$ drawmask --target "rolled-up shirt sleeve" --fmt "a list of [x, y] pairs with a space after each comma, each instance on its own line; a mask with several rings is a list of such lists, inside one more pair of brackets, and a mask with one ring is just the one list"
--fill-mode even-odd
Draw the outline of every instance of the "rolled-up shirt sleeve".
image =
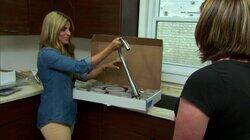
[[39, 58], [43, 60], [41, 60], [47, 67], [59, 70], [69, 72], [81, 74], [89, 73], [93, 68], [92, 62], [91, 61], [91, 57], [88, 57], [79, 61], [72, 58], [64, 55], [62, 54], [58, 51], [52, 48], [46, 48], [40, 51], [39, 56], [40, 54]]
[[93, 68], [93, 66], [91, 57], [87, 57], [87, 58], [81, 60], [84, 61], [87, 63], [88, 69], [90, 70], [89, 73]]
[[93, 69], [93, 65], [92, 62], [91, 57], [88, 57], [83, 60], [87, 63], [88, 69], [91, 70], [87, 73], [79, 74], [81, 80], [85, 81], [89, 80], [87, 78], [88, 73]]
[[80, 79], [83, 81], [87, 81], [88, 80], [87, 77], [87, 73], [82, 74], [80, 75]]

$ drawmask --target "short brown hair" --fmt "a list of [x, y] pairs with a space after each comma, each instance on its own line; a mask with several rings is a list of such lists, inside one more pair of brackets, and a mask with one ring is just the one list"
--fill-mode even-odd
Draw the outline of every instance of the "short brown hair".
[[197, 44], [201, 53], [201, 58], [202, 62], [209, 60], [215, 61], [222, 58], [241, 59], [245, 59], [250, 60], [250, 49], [249, 45], [250, 37], [250, 15], [249, 11], [250, 7], [250, 0], [206, 0], [202, 9], [200, 17], [196, 27], [195, 36]]

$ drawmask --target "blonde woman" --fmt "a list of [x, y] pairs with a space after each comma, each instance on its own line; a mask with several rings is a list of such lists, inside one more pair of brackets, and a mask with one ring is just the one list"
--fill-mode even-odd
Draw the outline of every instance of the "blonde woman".
[[60, 12], [56, 11], [51, 11], [45, 18], [43, 22], [41, 34], [40, 45], [40, 50], [38, 56], [38, 60], [37, 64], [38, 68], [38, 75], [41, 80], [43, 84], [44, 91], [41, 95], [41, 102], [38, 111], [38, 116], [37, 125], [46, 140], [70, 140], [73, 128], [75, 121], [77, 110], [77, 105], [76, 101], [72, 97], [72, 93], [74, 84], [73, 79], [73, 75], [76, 75], [83, 80], [87, 80], [94, 77], [99, 74], [102, 70], [109, 67], [112, 68], [119, 68], [112, 63], [104, 65], [98, 69], [93, 69], [93, 67], [103, 60], [107, 56], [120, 47], [120, 43], [119, 38], [114, 39], [103, 51], [96, 55], [82, 60], [78, 61], [74, 59], [74, 47], [71, 41], [71, 34], [74, 28], [71, 18]]
[[195, 37], [201, 54], [201, 58], [203, 62], [210, 60], [212, 64], [201, 69], [193, 73], [186, 82], [181, 95], [175, 126], [174, 135], [174, 140], [250, 140], [250, 64], [250, 0], [206, 0], [203, 6], [199, 20], [196, 27]]

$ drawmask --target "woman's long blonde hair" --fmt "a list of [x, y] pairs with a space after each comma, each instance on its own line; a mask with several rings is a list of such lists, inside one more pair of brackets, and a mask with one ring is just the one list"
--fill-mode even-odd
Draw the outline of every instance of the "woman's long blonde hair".
[[64, 45], [59, 41], [59, 34], [62, 29], [66, 24], [68, 22], [69, 22], [71, 27], [70, 28], [71, 32], [73, 32], [74, 28], [74, 26], [71, 18], [60, 12], [56, 11], [53, 11], [51, 12], [45, 16], [42, 27], [41, 35], [40, 36], [40, 48], [46, 47], [50, 47], [54, 48], [58, 50], [64, 54], [74, 58], [74, 46], [71, 42], [71, 39], [70, 39], [68, 44]]

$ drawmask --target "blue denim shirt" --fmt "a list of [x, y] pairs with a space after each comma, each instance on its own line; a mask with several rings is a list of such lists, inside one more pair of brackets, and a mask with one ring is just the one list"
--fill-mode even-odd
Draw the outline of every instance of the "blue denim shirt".
[[77, 102], [72, 98], [74, 84], [72, 75], [76, 73], [80, 75], [81, 78], [86, 78], [86, 74], [92, 70], [93, 66], [91, 62], [91, 58], [90, 57], [83, 59], [79, 61], [72, 59], [72, 58], [62, 54], [62, 53], [55, 49], [50, 47], [44, 47], [39, 51], [37, 64], [38, 68], [38, 75], [43, 84], [44, 91], [41, 95], [40, 103], [38, 111], [37, 127], [40, 128], [51, 122], [55, 122], [71, 126], [74, 125], [76, 117], [77, 109]]

